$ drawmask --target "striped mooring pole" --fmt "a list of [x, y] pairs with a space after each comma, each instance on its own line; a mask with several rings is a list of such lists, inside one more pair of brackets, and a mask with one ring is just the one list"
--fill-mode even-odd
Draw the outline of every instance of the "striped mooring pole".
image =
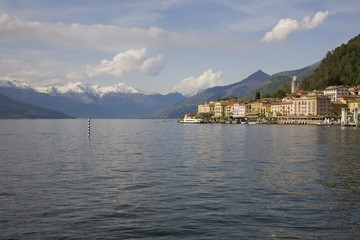
[[90, 114], [88, 117], [88, 138], [90, 138]]

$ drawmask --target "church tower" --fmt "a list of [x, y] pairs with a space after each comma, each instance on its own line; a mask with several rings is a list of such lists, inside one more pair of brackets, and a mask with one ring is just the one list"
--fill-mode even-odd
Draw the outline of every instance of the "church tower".
[[299, 91], [299, 81], [297, 80], [297, 76], [294, 76], [292, 81], [291, 84], [291, 92], [292, 94], [296, 92], [297, 91]]

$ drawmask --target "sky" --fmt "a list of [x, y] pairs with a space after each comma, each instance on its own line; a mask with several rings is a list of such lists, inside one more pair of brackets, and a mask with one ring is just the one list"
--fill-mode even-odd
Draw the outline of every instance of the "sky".
[[271, 75], [283, 71], [299, 69], [320, 61], [327, 53], [356, 36], [360, 33], [360, 0], [271, 0], [267, 1], [253, 0], [105, 0], [0, 0], [0, 80], [18, 80], [34, 87], [80, 82], [105, 86], [110, 86], [121, 83], [149, 92], [156, 92], [164, 94], [175, 91], [190, 95], [202, 89], [215, 86], [226, 85], [240, 81], [259, 70]]

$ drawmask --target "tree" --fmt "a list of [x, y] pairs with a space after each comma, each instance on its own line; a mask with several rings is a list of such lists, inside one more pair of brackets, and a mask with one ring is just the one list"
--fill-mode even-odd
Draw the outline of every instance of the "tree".
[[286, 96], [286, 92], [282, 89], [279, 89], [277, 92], [278, 97], [280, 98], [284, 98]]
[[283, 84], [282, 89], [286, 94], [290, 94], [291, 92], [291, 84], [287, 82]]
[[353, 86], [359, 84], [360, 62], [360, 35], [359, 35], [348, 41], [348, 44], [343, 44], [332, 51], [329, 51], [321, 62], [319, 66], [314, 72], [314, 73], [307, 78], [303, 78], [303, 79], [299, 87], [304, 90], [313, 90], [317, 89], [319, 90], [324, 89], [328, 86], [333, 85], [346, 85]]
[[273, 98], [282, 98], [286, 96], [286, 94], [284, 90], [280, 89], [276, 92], [275, 92], [270, 96]]
[[308, 90], [310, 90], [311, 80], [309, 77], [305, 76], [304, 76], [300, 82], [299, 89], [307, 91]]
[[260, 100], [260, 92], [257, 91], [255, 95], [255, 100], [256, 102], [259, 98]]
[[260, 99], [261, 97], [261, 99], [266, 98], [271, 98], [271, 95], [268, 93], [261, 95]]

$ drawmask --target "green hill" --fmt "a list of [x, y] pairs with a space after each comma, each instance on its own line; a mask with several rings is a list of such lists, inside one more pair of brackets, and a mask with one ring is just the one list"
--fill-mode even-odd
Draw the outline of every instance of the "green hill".
[[360, 85], [360, 35], [359, 35], [350, 40], [349, 40], [347, 44], [343, 44], [332, 51], [328, 52], [324, 59], [322, 60], [320, 65], [314, 72], [314, 73], [306, 77], [303, 77], [300, 83], [300, 89], [307, 90], [324, 89], [328, 86], [335, 85], [346, 85], [351, 86]]
[[254, 99], [256, 92], [259, 92], [261, 96], [262, 95], [266, 94], [270, 94], [270, 95], [280, 89], [286, 84], [290, 85], [292, 78], [285, 76], [280, 75], [272, 77], [263, 87], [251, 92], [242, 98], [245, 100], [250, 101], [254, 100]]
[[320, 63], [319, 62], [297, 70], [287, 71], [281, 72], [273, 75], [262, 87], [252, 91], [244, 96], [242, 98], [249, 101], [254, 100], [254, 99], [256, 92], [259, 92], [261, 96], [262, 95], [266, 94], [270, 94], [270, 95], [281, 89], [285, 87], [290, 89], [292, 78], [294, 76], [298, 76], [298, 78], [312, 74], [316, 68], [317, 67], [318, 67]]
[[73, 118], [60, 112], [55, 111], [28, 104], [13, 100], [9, 98], [2, 94], [0, 94], [0, 119], [56, 119], [62, 119]]

